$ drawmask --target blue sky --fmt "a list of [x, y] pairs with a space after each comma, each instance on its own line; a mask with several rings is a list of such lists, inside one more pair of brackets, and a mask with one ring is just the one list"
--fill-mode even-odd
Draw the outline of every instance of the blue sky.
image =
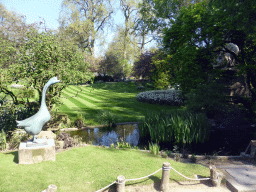
[[[6, 7], [8, 11], [13, 11], [26, 15], [26, 22], [30, 24], [31, 23], [40, 21], [40, 17], [44, 19], [45, 19], [47, 27], [53, 29], [57, 29], [59, 25], [58, 21], [60, 10], [61, 12], [61, 4], [63, 0], [0, 0], [1, 3]], [[121, 13], [121, 11], [119, 11], [114, 15], [113, 16], [115, 25], [116, 24], [124, 24], [124, 17]], [[96, 42], [96, 55], [100, 54], [100, 52], [102, 53], [108, 47], [106, 46], [100, 50]], [[112, 41], [113, 36], [113, 32], [108, 32], [107, 41], [108, 42]], [[115, 4], [118, 5], [118, 3]]]

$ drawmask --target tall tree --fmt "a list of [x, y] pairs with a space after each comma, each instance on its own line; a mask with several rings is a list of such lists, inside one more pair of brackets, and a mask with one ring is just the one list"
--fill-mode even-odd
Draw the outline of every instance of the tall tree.
[[[245, 108], [249, 111], [252, 116], [254, 113], [252, 107], [255, 103], [256, 99], [255, 91], [256, 81], [255, 83], [256, 68], [254, 67], [256, 55], [255, 50], [255, 38], [256, 30], [255, 26], [249, 24], [248, 18], [255, 18], [256, 7], [254, 1], [225, 1], [224, 3], [219, 1], [209, 3], [205, 1], [188, 6], [188, 8], [182, 8], [180, 14], [175, 21], [172, 22], [172, 27], [164, 29], [164, 44], [166, 49], [172, 57], [171, 65], [176, 65], [179, 69], [176, 75], [176, 81], [181, 84], [181, 89], [188, 91], [200, 83], [205, 83], [209, 77], [208, 74], [216, 74], [217, 78], [222, 78], [222, 71], [219, 69], [213, 69], [211, 65], [213, 64], [215, 54], [221, 52], [228, 53], [234, 57], [237, 62], [235, 68], [239, 71], [237, 75], [246, 75], [247, 86], [248, 86], [252, 95], [252, 98], [238, 97], [234, 97], [236, 103], [242, 103]], [[238, 53], [229, 48], [229, 42], [239, 47], [240, 52]]]
[[178, 16], [180, 12], [180, 11], [183, 7], [187, 7], [191, 4], [198, 3], [196, 2], [200, 2], [203, 0], [142, 0], [139, 4], [140, 9], [140, 13], [142, 16], [143, 23], [146, 23], [152, 34], [154, 34], [154, 38], [161, 44], [162, 36], [162, 31], [165, 27], [169, 27], [171, 26], [171, 22], [175, 20]]
[[147, 9], [145, 7], [147, 6], [146, 1], [147, 0], [142, 0], [142, 3], [138, 3], [137, 6], [138, 11], [137, 14], [136, 18], [134, 22], [133, 33], [137, 36], [139, 40], [138, 45], [139, 43], [140, 47], [141, 54], [143, 54], [145, 50], [145, 45], [151, 42], [155, 39], [154, 36], [155, 35], [151, 33], [150, 27], [146, 21], [148, 16], [148, 13], [146, 13], [143, 11]]
[[100, 38], [101, 33], [106, 25], [110, 23], [111, 15], [113, 11], [111, 0], [75, 0], [77, 1], [69, 0], [63, 0], [62, 7], [63, 13], [60, 17], [60, 26], [61, 24], [60, 30], [67, 34], [70, 38], [76, 41], [80, 49], [84, 51], [87, 50], [94, 56], [95, 41]]
[[126, 62], [127, 60], [127, 44], [130, 43], [130, 38], [129, 40], [132, 31], [131, 31], [134, 24], [133, 22], [133, 18], [134, 14], [137, 10], [136, 5], [136, 1], [132, 0], [120, 0], [120, 4], [123, 14], [125, 18], [125, 27], [123, 29], [123, 58]]
[[7, 85], [11, 84], [15, 79], [13, 68], [20, 60], [19, 54], [27, 38], [26, 34], [30, 31], [35, 29], [38, 27], [36, 23], [28, 24], [25, 23], [26, 18], [24, 16], [12, 11], [8, 11], [3, 4], [0, 3], [0, 79], [1, 77], [0, 86], [0, 94], [2, 93], [6, 97], [10, 97], [12, 101], [16, 104], [20, 103], [20, 100], [18, 100], [17, 96], [13, 91], [9, 89]]
[[134, 63], [133, 68], [133, 76], [138, 77], [146, 78], [150, 78], [151, 76], [151, 71], [153, 67], [153, 63], [152, 58], [158, 53], [152, 52], [145, 52], [140, 55], [139, 60]]
[[[117, 56], [119, 65], [121, 66], [122, 70], [123, 78], [129, 75], [130, 75], [132, 64], [136, 59], [140, 52], [139, 49], [137, 42], [136, 36], [132, 34], [131, 34], [127, 37], [125, 37], [125, 30], [123, 27], [119, 27], [116, 29], [118, 29], [114, 37], [112, 42], [109, 44], [107, 52], [108, 53], [110, 52]], [[124, 56], [124, 51], [126, 52], [125, 57]], [[125, 47], [124, 45], [125, 43]]]

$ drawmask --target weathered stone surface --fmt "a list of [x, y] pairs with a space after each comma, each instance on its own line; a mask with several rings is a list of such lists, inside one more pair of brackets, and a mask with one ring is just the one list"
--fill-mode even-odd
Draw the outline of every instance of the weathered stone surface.
[[51, 131], [41, 131], [37, 136], [38, 139], [56, 139], [56, 134], [55, 134]]
[[56, 148], [61, 149], [63, 149], [64, 145], [64, 141], [55, 141], [56, 145]]
[[55, 144], [53, 139], [47, 139], [47, 145], [31, 147], [27, 147], [27, 142], [21, 142], [19, 147], [18, 154], [19, 164], [30, 164], [39, 163], [43, 161], [47, 161], [50, 160], [55, 161]]

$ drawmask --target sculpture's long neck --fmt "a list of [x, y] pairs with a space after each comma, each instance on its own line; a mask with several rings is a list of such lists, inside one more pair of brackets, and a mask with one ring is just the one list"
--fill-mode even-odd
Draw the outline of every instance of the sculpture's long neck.
[[46, 94], [47, 90], [50, 85], [50, 84], [47, 83], [47, 85], [46, 83], [43, 89], [41, 102], [41, 106], [40, 109], [44, 107], [46, 107]]

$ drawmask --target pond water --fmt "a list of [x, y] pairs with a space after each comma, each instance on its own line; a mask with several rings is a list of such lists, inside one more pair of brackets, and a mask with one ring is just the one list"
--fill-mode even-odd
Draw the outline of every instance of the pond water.
[[[188, 150], [190, 154], [204, 155], [205, 154], [211, 154], [218, 152], [218, 155], [240, 155], [241, 152], [244, 152], [250, 141], [256, 139], [256, 128], [252, 127], [248, 124], [249, 125], [241, 125], [237, 127], [229, 127], [214, 129], [212, 129], [209, 140], [204, 143], [191, 144]], [[90, 143], [94, 145], [99, 145], [110, 146], [113, 142], [116, 146], [116, 144], [123, 141], [130, 144], [132, 146], [137, 146], [141, 149], [148, 148], [150, 138], [144, 138], [142, 142], [140, 139], [139, 130], [137, 124], [128, 124], [124, 125], [119, 125], [115, 128], [93, 128], [74, 131], [69, 132], [71, 136], [77, 135], [83, 137], [83, 142]], [[173, 150], [173, 145], [169, 142], [161, 143], [160, 141], [159, 145], [161, 150]]]
[[99, 145], [110, 146], [113, 142], [116, 146], [117, 142], [121, 142], [123, 141], [130, 144], [132, 146], [137, 146], [139, 142], [139, 132], [138, 128], [136, 124], [130, 124], [128, 125], [118, 125], [114, 128], [106, 128], [108, 127], [102, 128], [91, 128], [80, 130], [75, 131], [71, 131], [69, 132], [72, 137], [75, 135], [82, 137], [83, 142], [90, 143], [94, 145]]

